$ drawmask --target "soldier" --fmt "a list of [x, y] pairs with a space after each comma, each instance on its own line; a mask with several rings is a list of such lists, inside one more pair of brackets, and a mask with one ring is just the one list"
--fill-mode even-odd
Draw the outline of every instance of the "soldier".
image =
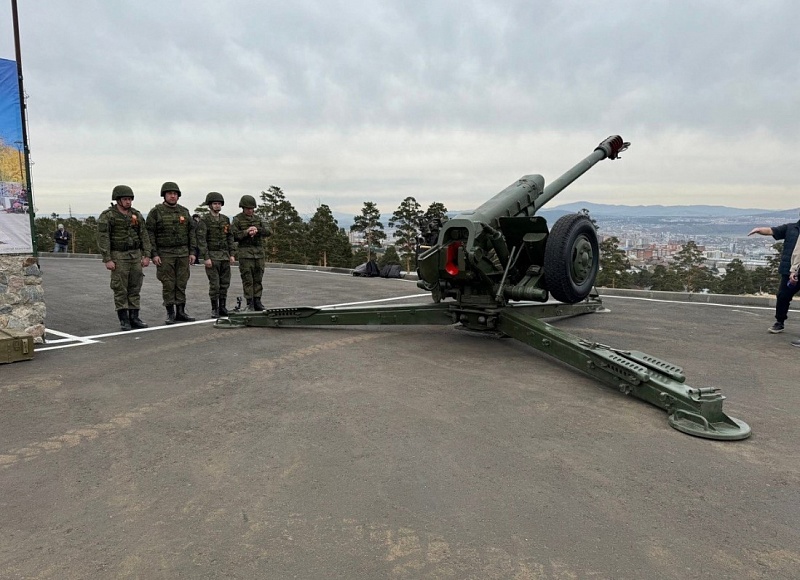
[[145, 227], [145, 221], [141, 213], [131, 207], [134, 196], [132, 189], [125, 185], [116, 185], [112, 191], [112, 206], [99, 215], [98, 224], [97, 242], [106, 268], [112, 272], [110, 286], [114, 294], [114, 301], [122, 331], [129, 331], [133, 328], [147, 328], [147, 324], [140, 319], [140, 293], [143, 282], [143, 268], [149, 266], [151, 246]]
[[254, 197], [249, 195], [243, 195], [239, 203], [242, 212], [235, 216], [232, 223], [233, 236], [238, 245], [236, 251], [244, 293], [247, 300], [247, 310], [263, 311], [264, 307], [261, 301], [261, 297], [263, 289], [262, 283], [264, 271], [265, 253], [263, 242], [264, 238], [270, 236], [272, 232], [263, 219], [255, 215], [256, 202]]
[[165, 182], [161, 188], [161, 195], [164, 199], [163, 203], [156, 205], [149, 213], [146, 220], [146, 225], [152, 248], [151, 257], [157, 268], [157, 278], [162, 282], [162, 295], [167, 314], [166, 324], [195, 321], [185, 311], [186, 297], [185, 293], [190, 273], [190, 266], [195, 260], [196, 234], [193, 221], [188, 209], [177, 203], [181, 195], [178, 185], [173, 182]]
[[211, 301], [212, 311], [211, 317], [215, 318], [227, 316], [226, 300], [231, 277], [231, 266], [235, 261], [234, 253], [235, 247], [230, 221], [228, 217], [220, 213], [224, 202], [223, 196], [217, 192], [208, 192], [204, 204], [208, 206], [210, 212], [199, 218], [196, 232], [199, 255], [205, 266], [205, 271], [209, 281], [209, 296]]

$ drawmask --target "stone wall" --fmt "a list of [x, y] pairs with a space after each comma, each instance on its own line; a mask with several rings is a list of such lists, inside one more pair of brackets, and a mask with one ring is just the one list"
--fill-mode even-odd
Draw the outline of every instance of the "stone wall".
[[35, 342], [40, 343], [44, 341], [46, 308], [45, 303], [41, 272], [35, 256], [12, 256], [0, 255], [0, 329], [9, 328], [24, 332], [34, 337]]

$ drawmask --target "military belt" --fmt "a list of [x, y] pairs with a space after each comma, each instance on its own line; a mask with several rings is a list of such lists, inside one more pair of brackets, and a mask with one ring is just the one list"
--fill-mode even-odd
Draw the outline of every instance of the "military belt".
[[141, 246], [139, 242], [133, 244], [125, 243], [121, 244], [117, 244], [111, 243], [111, 251], [124, 251], [135, 250], [140, 249]]

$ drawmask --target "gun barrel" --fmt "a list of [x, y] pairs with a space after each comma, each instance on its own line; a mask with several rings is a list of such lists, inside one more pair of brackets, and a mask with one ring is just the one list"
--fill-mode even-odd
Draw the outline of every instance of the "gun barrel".
[[620, 153], [627, 149], [630, 143], [624, 142], [621, 136], [614, 135], [609, 137], [600, 143], [591, 154], [581, 161], [557, 179], [545, 187], [541, 195], [537, 197], [533, 203], [534, 207], [534, 212], [538, 211], [544, 205], [587, 171], [598, 162], [606, 158], [617, 159]]

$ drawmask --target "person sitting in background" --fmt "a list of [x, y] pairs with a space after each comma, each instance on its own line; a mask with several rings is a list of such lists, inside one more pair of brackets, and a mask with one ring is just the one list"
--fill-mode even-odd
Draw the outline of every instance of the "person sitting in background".
[[71, 235], [65, 228], [63, 224], [58, 224], [58, 226], [54, 236], [55, 243], [53, 251], [55, 253], [66, 253], [68, 249], [68, 245], [71, 237]]

